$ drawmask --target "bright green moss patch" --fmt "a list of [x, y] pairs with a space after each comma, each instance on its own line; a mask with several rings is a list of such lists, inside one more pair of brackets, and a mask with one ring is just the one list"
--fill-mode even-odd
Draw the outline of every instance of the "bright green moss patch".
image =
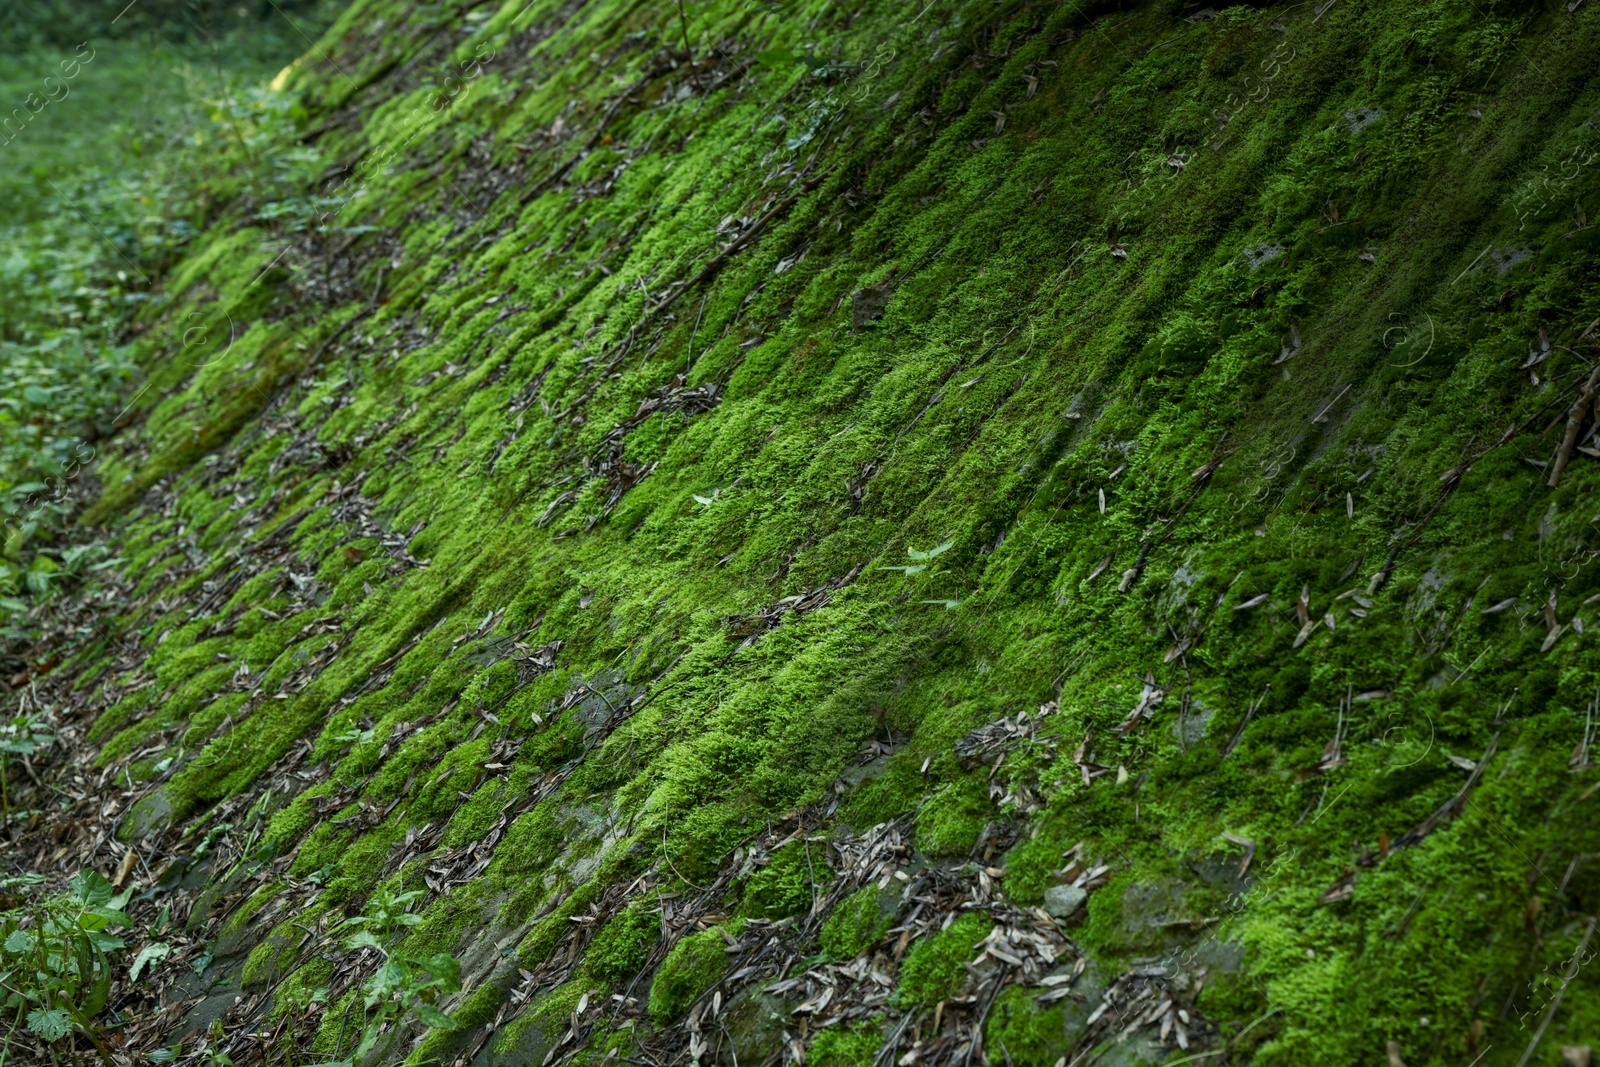
[[974, 945], [989, 932], [992, 924], [986, 916], [973, 913], [960, 916], [948, 928], [915, 941], [902, 966], [896, 997], [907, 1005], [930, 1007], [940, 1000], [957, 995], [970, 979], [963, 965], [976, 955]]
[[625, 983], [640, 971], [661, 935], [661, 922], [659, 913], [651, 907], [649, 900], [634, 901], [607, 922], [594, 937], [585, 953], [583, 966], [586, 972], [598, 981], [614, 986]]
[[855, 891], [838, 904], [829, 914], [822, 927], [820, 942], [823, 949], [836, 959], [850, 959], [868, 950], [893, 924], [892, 896], [870, 885]]
[[881, 1034], [872, 1026], [832, 1027], [820, 1033], [812, 1043], [808, 1051], [807, 1062], [820, 1067], [871, 1067], [883, 1042]]
[[809, 840], [786, 843], [774, 852], [769, 862], [751, 875], [744, 892], [744, 906], [748, 914], [756, 917], [781, 918], [809, 910], [819, 892], [824, 892], [834, 875], [825, 862], [826, 851], [821, 845], [813, 846]]
[[962, 778], [941, 787], [933, 793], [919, 814], [916, 827], [916, 840], [919, 848], [935, 856], [964, 856], [973, 848], [992, 809], [987, 801], [987, 784], [980, 776]]
[[985, 1047], [993, 1049], [1017, 1067], [1052, 1067], [1070, 1048], [1074, 1036], [1066, 1032], [1066, 1006], [1059, 1003], [1050, 1007], [1041, 1007], [1033, 1001], [1034, 994], [1026, 989], [1015, 986], [1002, 991], [991, 1007], [984, 1029]]
[[715, 928], [682, 937], [668, 953], [656, 974], [649, 991], [648, 1004], [650, 1016], [659, 1022], [665, 1023], [687, 1011], [691, 1004], [718, 982], [727, 969], [726, 941], [721, 929]]

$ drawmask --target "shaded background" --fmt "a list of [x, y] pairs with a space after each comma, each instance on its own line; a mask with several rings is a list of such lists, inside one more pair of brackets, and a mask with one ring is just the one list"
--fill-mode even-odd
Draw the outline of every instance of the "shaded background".
[[[61, 534], [71, 508], [67, 496], [92, 449], [114, 429], [134, 370], [126, 348], [133, 317], [155, 289], [153, 283], [203, 228], [214, 206], [238, 192], [238, 187], [312, 164], [275, 145], [275, 131], [296, 120], [292, 99], [267, 87], [272, 76], [311, 47], [344, 5], [340, 0], [42, 0], [0, 3], [0, 301], [0, 645], [25, 635], [24, 605], [93, 571], [98, 553], [67, 554]], [[236, 169], [221, 160], [229, 154], [251, 165]]]
[[[224, 36], [243, 28], [264, 30], [272, 39], [281, 37], [273, 24], [290, 17], [308, 29], [323, 28], [334, 7], [320, 0], [172, 0], [138, 0], [130, 7], [127, 0], [38, 0], [34, 2], [5, 4], [0, 29], [0, 49], [16, 55], [41, 46], [70, 46], [84, 40], [128, 39], [153, 34], [171, 43]], [[281, 47], [282, 42], [274, 39], [267, 45]]]

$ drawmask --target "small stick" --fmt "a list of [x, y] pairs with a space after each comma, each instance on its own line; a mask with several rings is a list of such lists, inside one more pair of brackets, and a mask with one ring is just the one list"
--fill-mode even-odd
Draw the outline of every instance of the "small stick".
[[1572, 959], [1563, 978], [1524, 1054], [1519, 1060], [1516, 1067], [1525, 1067], [1534, 1053], [1555, 1013], [1559, 1007], [1568, 986], [1580, 967], [1582, 958], [1588, 946], [1596, 926], [1596, 917], [1590, 916], [1587, 923], [1583, 939]]
[[1259, 697], [1248, 705], [1246, 714], [1235, 734], [1223, 751], [1223, 757], [1226, 758], [1237, 746], [1241, 741], [1245, 729], [1258, 709], [1264, 702], [1271, 687], [1269, 682]]
[[1570, 458], [1579, 436], [1584, 421], [1594, 397], [1596, 389], [1600, 384], [1600, 363], [1597, 363], [1568, 414], [1566, 430], [1552, 467], [1547, 485], [1551, 488], [1557, 487], [1564, 469]]

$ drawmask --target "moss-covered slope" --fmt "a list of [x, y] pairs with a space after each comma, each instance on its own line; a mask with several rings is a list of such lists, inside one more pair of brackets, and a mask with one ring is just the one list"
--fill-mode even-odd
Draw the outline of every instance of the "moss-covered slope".
[[[50, 684], [125, 793], [112, 815], [124, 839], [205, 890], [190, 917], [245, 987], [209, 995], [269, 1058], [343, 1053], [362, 962], [320, 937], [383, 889], [424, 891], [408, 945], [462, 960], [456, 1031], [404, 1023], [387, 1060], [874, 1064], [1119, 1062], [1402, 1063], [1548, 1063], [1600, 1036], [1600, 978], [1573, 963], [1600, 907], [1593, 768], [1597, 507], [1586, 398], [1600, 322], [1600, 14], [1592, 4], [1329, 1], [1277, 6], [793, 0], [358, 2], [278, 85], [303, 107], [291, 140], [324, 167], [298, 200], [231, 203], [172, 275], [143, 336], [142, 421], [98, 471], [106, 492], [86, 518], [110, 529], [126, 582], [72, 633]], [[238, 864], [195, 856], [200, 840], [232, 840]]]

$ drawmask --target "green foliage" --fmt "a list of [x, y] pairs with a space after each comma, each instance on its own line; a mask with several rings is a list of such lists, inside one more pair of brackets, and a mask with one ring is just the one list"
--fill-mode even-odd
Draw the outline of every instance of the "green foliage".
[[429, 1028], [453, 1029], [457, 1022], [435, 1005], [438, 996], [460, 990], [460, 963], [447, 953], [419, 955], [391, 947], [395, 938], [424, 921], [422, 916], [407, 909], [423, 892], [418, 890], [400, 892], [383, 885], [368, 899], [364, 913], [346, 920], [345, 926], [352, 931], [345, 940], [346, 950], [372, 949], [381, 956], [377, 969], [364, 985], [364, 1008], [368, 1016], [360, 1038], [344, 1063], [363, 1063], [373, 1054], [387, 1031], [391, 1044], [395, 1036], [392, 1024], [411, 1011]]
[[[152, 286], [193, 238], [210, 198], [220, 192], [257, 197], [263, 213], [312, 209], [284, 191], [301, 189], [318, 160], [314, 152], [284, 142], [284, 134], [301, 116], [287, 95], [250, 82], [299, 50], [304, 40], [281, 18], [204, 43], [131, 48], [106, 44], [101, 33], [115, 15], [92, 19], [93, 32], [68, 29], [85, 19], [85, 5], [70, 4], [71, 15], [35, 10], [0, 25], [0, 50], [35, 28], [72, 38], [66, 45], [36, 43], [0, 75], [0, 97], [28, 102], [13, 114], [0, 158], [0, 302], [8, 311], [0, 325], [0, 641], [24, 634], [19, 620], [27, 605], [59, 587], [77, 585], [120, 563], [104, 546], [70, 542], [64, 533], [77, 506], [72, 487], [100, 457], [101, 444], [123, 426], [140, 376], [133, 348], [126, 341], [133, 317], [153, 296]], [[214, 308], [183, 323], [179, 347], [196, 367], [228, 346], [234, 327]], [[152, 25], [179, 17], [177, 6], [138, 4], [125, 22]], [[155, 152], [154, 137], [169, 147]]]
[[42, 747], [53, 742], [55, 738], [44, 724], [42, 712], [35, 711], [14, 715], [8, 722], [0, 723], [0, 827], [9, 822], [10, 814], [7, 780], [8, 765], [12, 756], [32, 756]]
[[[123, 911], [132, 890], [117, 894], [107, 879], [92, 870], [77, 874], [66, 892], [45, 897], [0, 914], [0, 1015], [14, 1019], [26, 1018], [26, 1029], [47, 1045], [54, 1045], [76, 1030], [104, 1054], [105, 1048], [95, 1019], [107, 1005], [112, 979], [110, 954], [124, 948], [124, 942], [109, 930], [133, 924]], [[6, 1060], [11, 1038], [9, 1032], [0, 1051], [0, 1061]], [[16, 881], [0, 889], [14, 888]]]
[[85, 40], [122, 40], [211, 41], [250, 34], [274, 37], [282, 35], [281, 20], [293, 19], [292, 26], [314, 38], [332, 17], [327, 0], [274, 0], [267, 2], [228, 0], [143, 0], [131, 9], [116, 0], [36, 0], [25, 14], [16, 13], [0, 27], [0, 54], [35, 53], [47, 47], [71, 47]]
[[220, 1020], [214, 1020], [200, 1049], [200, 1062], [206, 1067], [233, 1067], [234, 1061], [222, 1048], [226, 1036]]

